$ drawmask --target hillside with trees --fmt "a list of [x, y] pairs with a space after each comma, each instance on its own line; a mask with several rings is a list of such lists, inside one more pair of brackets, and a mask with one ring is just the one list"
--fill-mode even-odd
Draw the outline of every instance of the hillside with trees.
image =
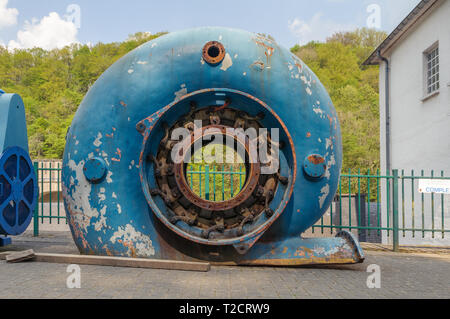
[[[17, 93], [22, 96], [26, 107], [31, 156], [35, 159], [45, 159], [61, 158], [63, 153], [66, 133], [76, 111], [84, 96], [99, 76], [118, 59], [141, 44], [165, 34], [136, 33], [123, 42], [117, 43], [99, 43], [93, 46], [75, 44], [69, 47], [47, 51], [38, 48], [11, 52], [0, 46], [0, 86], [4, 91]], [[297, 45], [290, 50], [302, 59], [318, 76], [327, 89], [338, 111], [342, 127], [344, 150], [344, 169], [354, 168], [375, 169], [379, 168], [379, 122], [378, 99], [378, 68], [360, 66], [364, 60], [385, 37], [386, 33], [365, 29], [359, 29], [353, 32], [337, 33], [324, 42], [312, 42], [302, 46]]]
[[152, 35], [147, 33], [136, 33], [123, 42], [106, 44], [100, 43], [93, 46], [75, 44], [69, 47], [48, 51], [38, 48], [10, 52], [0, 45], [0, 88], [7, 92], [20, 94], [24, 101], [27, 119], [30, 153], [33, 159], [58, 159], [62, 158], [65, 142], [65, 135], [74, 115], [84, 96], [101, 74], [122, 56], [144, 43], [165, 34], [161, 33]]
[[367, 67], [361, 65], [365, 60], [386, 37], [386, 33], [364, 28], [351, 32], [336, 33], [324, 43], [314, 42], [301, 46], [292, 47], [291, 51], [300, 57], [317, 75], [327, 89], [336, 108], [341, 122], [344, 154], [344, 172], [352, 169], [375, 170], [379, 168], [379, 99], [378, 90], [379, 78], [378, 67], [374, 66]]

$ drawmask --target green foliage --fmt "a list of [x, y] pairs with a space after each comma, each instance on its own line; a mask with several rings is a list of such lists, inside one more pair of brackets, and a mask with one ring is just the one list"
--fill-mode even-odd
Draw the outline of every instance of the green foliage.
[[99, 43], [92, 47], [85, 45], [74, 45], [58, 50], [47, 51], [37, 48], [10, 52], [0, 45], [0, 88], [7, 92], [18, 93], [23, 97], [26, 110], [30, 151], [32, 158], [62, 158], [65, 142], [65, 136], [75, 113], [85, 94], [103, 72], [122, 56], [144, 43], [165, 34], [161, 33], [153, 35], [141, 32], [132, 35], [124, 42], [107, 44]]
[[387, 35], [383, 32], [376, 31], [371, 29], [363, 28], [351, 32], [337, 33], [327, 39], [326, 43], [311, 42], [303, 46], [296, 45], [290, 51], [299, 56], [317, 75], [328, 91], [338, 112], [342, 128], [344, 159], [344, 173], [349, 169], [365, 168], [374, 171], [379, 168], [379, 109], [378, 86], [378, 70], [376, 66], [366, 67], [361, 65], [367, 57]]

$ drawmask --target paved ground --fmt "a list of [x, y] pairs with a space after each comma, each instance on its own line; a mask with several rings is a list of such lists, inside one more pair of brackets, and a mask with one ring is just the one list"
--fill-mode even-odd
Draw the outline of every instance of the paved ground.
[[[265, 268], [243, 267], [213, 267], [210, 272], [204, 273], [91, 266], [81, 266], [81, 289], [70, 289], [66, 288], [67, 272], [67, 265], [30, 262], [18, 264], [9, 264], [0, 260], [0, 298], [197, 298], [265, 298], [424, 298], [433, 299], [450, 298], [450, 257], [446, 255], [431, 255], [395, 254], [388, 252], [368, 252], [366, 262], [361, 265], [307, 268]], [[15, 240], [15, 245], [0, 249], [0, 251], [32, 249], [39, 252], [78, 253], [67, 233], [63, 232], [46, 233], [38, 240], [33, 239], [29, 233]], [[367, 267], [372, 264], [381, 266], [381, 289], [367, 289]]]

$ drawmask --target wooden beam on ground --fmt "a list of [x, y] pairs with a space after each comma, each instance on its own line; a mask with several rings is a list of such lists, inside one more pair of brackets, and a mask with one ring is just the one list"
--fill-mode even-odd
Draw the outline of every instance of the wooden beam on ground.
[[[36, 253], [34, 255], [33, 261], [38, 262], [54, 263], [69, 264], [90, 265], [139, 268], [160, 269], [172, 270], [191, 271], [206, 272], [210, 270], [210, 263], [162, 260], [150, 259], [131, 258], [119, 257], [97, 256], [74, 255], [60, 254]], [[0, 260], [4, 260], [14, 252], [6, 252], [4, 253], [0, 253]]]
[[10, 263], [17, 263], [33, 259], [35, 256], [35, 254], [33, 250], [31, 249], [29, 250], [16, 252], [6, 255], [6, 261]]
[[6, 260], [6, 256], [10, 255], [11, 254], [16, 253], [13, 251], [7, 251], [5, 252], [0, 252], [0, 260]]

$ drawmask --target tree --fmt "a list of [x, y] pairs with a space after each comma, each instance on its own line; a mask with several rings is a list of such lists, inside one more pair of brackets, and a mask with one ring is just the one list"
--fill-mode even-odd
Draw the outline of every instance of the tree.
[[367, 67], [361, 65], [364, 60], [387, 35], [383, 32], [365, 28], [349, 32], [339, 32], [329, 37], [325, 43], [311, 42], [303, 46], [297, 45], [290, 50], [302, 59], [317, 75], [328, 91], [339, 114], [342, 130], [344, 157], [344, 171], [361, 168], [375, 170], [379, 168], [379, 111], [378, 88], [378, 68], [373, 66]]

